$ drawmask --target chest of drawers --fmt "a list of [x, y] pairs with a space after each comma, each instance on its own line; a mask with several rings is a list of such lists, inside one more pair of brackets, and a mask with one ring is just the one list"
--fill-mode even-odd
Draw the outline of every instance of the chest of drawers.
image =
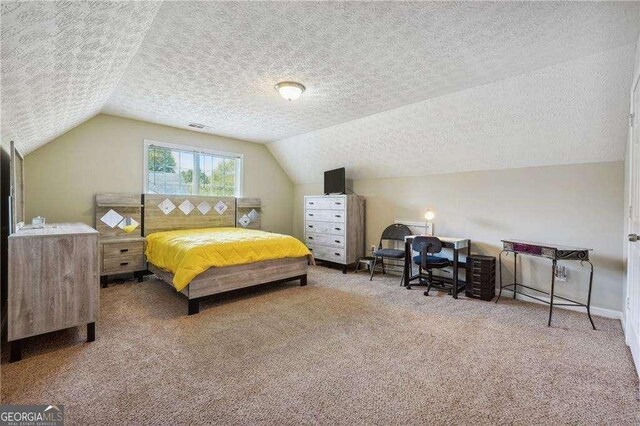
[[21, 356], [20, 352], [21, 340], [28, 337], [77, 326], [87, 325], [87, 340], [92, 341], [95, 337], [95, 323], [98, 315], [99, 303], [99, 288], [98, 231], [82, 223], [48, 225], [43, 228], [34, 228], [26, 226], [9, 237], [8, 270], [9, 277], [8, 296], [8, 340], [11, 344], [10, 361], [18, 361]]
[[331, 195], [327, 196], [304, 196], [304, 213], [305, 225], [304, 239], [306, 244], [313, 253], [315, 259], [344, 265], [343, 272], [346, 272], [346, 266], [356, 262], [364, 255], [364, 229], [365, 201], [363, 197], [355, 195]]

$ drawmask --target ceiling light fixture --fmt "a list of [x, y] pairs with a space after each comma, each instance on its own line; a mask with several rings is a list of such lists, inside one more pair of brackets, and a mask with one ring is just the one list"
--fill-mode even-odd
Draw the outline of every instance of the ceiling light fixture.
[[284, 81], [275, 85], [275, 88], [284, 99], [291, 101], [299, 98], [302, 93], [306, 90], [305, 86], [299, 83], [290, 81]]

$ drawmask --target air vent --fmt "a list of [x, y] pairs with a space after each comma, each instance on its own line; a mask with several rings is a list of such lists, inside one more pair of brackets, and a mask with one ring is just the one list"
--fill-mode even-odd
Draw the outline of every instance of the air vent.
[[202, 124], [196, 123], [189, 123], [188, 126], [194, 128], [200, 129], [204, 129], [205, 128], [209, 126], [207, 126]]

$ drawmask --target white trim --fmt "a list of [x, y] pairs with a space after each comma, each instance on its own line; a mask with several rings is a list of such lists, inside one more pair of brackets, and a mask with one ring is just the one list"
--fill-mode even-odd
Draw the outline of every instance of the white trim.
[[[592, 315], [620, 320], [622, 323], [623, 317], [623, 312], [599, 307], [591, 306], [590, 309]], [[515, 299], [518, 300], [545, 305], [542, 301], [532, 299], [523, 295], [517, 294]], [[562, 306], [554, 306], [554, 309], [557, 308], [586, 313], [586, 309], [582, 307]], [[512, 290], [507, 289], [503, 289], [501, 299], [506, 297], [511, 299], [513, 294]], [[548, 301], [550, 299], [544, 296], [540, 296], [536, 294], [535, 296]], [[500, 288], [496, 288], [496, 296], [499, 289]], [[563, 301], [558, 303], [564, 303]]]
[[236, 185], [234, 196], [241, 198], [243, 195], [243, 182], [244, 184], [243, 174], [244, 154], [226, 151], [222, 151], [194, 146], [169, 143], [165, 142], [148, 139], [144, 139], [143, 154], [143, 193], [148, 193], [148, 150], [149, 146], [154, 146], [191, 152], [215, 155], [221, 157], [241, 160], [237, 163], [236, 176], [237, 178], [235, 183]]
[[[626, 255], [627, 270], [625, 272], [623, 307], [624, 311], [623, 326], [625, 337], [625, 341], [629, 348], [639, 377], [640, 375], [640, 336], [634, 331], [634, 318], [629, 318], [630, 309], [629, 302], [629, 290], [631, 285], [629, 272], [632, 267], [630, 262], [631, 258], [631, 254], [633, 250], [629, 247], [631, 243], [627, 241], [627, 235], [632, 232], [633, 220], [638, 213], [634, 211], [630, 216], [633, 201], [637, 195], [632, 192], [639, 189], [634, 187], [634, 173], [638, 173], [637, 169], [638, 165], [633, 164], [636, 154], [635, 150], [639, 148], [634, 142], [636, 135], [640, 130], [640, 105], [636, 105], [634, 101], [634, 95], [640, 88], [640, 70], [633, 70], [638, 73], [634, 76], [630, 96], [630, 114], [634, 114], [633, 127], [628, 119], [629, 138], [628, 145], [627, 158], [629, 162], [629, 170], [625, 170], [626, 175], [624, 180], [629, 179], [628, 191], [628, 204], [625, 213], [625, 223], [626, 227], [624, 235], [625, 242], [627, 246]], [[640, 54], [640, 44], [636, 44], [636, 56]], [[637, 280], [639, 277], [633, 277]]]

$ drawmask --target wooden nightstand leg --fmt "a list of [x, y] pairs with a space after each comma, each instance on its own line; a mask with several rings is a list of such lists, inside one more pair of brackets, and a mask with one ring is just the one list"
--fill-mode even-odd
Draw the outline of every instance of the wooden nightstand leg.
[[139, 283], [143, 282], [144, 278], [144, 276], [143, 272], [139, 271], [138, 272], [134, 272], [134, 275], [137, 279], [138, 283]]
[[95, 341], [95, 322], [92, 322], [87, 324], [87, 342], [91, 342]]
[[107, 288], [108, 286], [108, 276], [106, 275], [100, 277], [101, 288]]
[[22, 340], [17, 340], [15, 341], [9, 342], [10, 348], [10, 358], [9, 362], [11, 363], [19, 361], [23, 358], [21, 356], [22, 344]]

